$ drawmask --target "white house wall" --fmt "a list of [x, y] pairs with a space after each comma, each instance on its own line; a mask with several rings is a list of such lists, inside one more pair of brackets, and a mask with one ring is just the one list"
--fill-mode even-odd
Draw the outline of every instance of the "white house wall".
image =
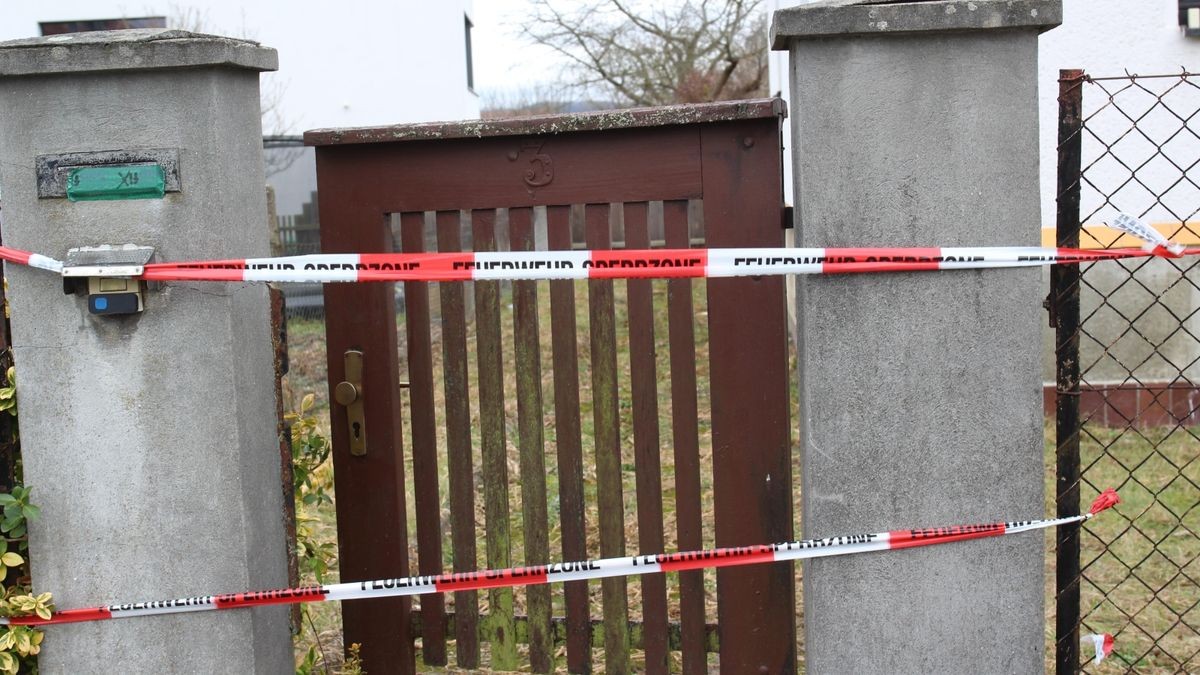
[[[1093, 76], [1120, 75], [1128, 71], [1141, 74], [1178, 72], [1185, 67], [1194, 72], [1200, 71], [1200, 38], [1185, 38], [1178, 25], [1178, 0], [1063, 0], [1064, 20], [1062, 25], [1042, 35], [1040, 39], [1039, 60], [1041, 213], [1043, 227], [1054, 227], [1056, 167], [1058, 70], [1066, 68], [1081, 68]], [[770, 88], [788, 100], [787, 53], [773, 51], [770, 61]], [[803, 4], [806, 0], [766, 0], [768, 11]], [[1127, 210], [1139, 212], [1152, 206], [1148, 201], [1128, 205]], [[1166, 214], [1151, 209], [1149, 216], [1155, 221], [1170, 217]], [[790, 166], [785, 162], [785, 168], [790, 174]], [[787, 184], [790, 196], [790, 175]]]

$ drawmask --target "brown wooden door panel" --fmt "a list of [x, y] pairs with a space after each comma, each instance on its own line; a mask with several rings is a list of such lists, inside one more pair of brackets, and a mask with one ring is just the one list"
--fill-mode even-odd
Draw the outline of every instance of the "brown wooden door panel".
[[[781, 541], [792, 537], [787, 348], [783, 282], [776, 279], [405, 284], [401, 318], [392, 284], [329, 284], [325, 290], [330, 384], [340, 382], [345, 349], [364, 351], [368, 453], [361, 457], [348, 454], [345, 409], [331, 410], [342, 580], [408, 575], [410, 549], [422, 574], [627, 554], [660, 552], [670, 542], [687, 551], [713, 542], [720, 546]], [[659, 126], [437, 140], [378, 142], [384, 132], [404, 136], [403, 128], [317, 134], [320, 206], [324, 252], [601, 248], [693, 245], [701, 230], [708, 246], [782, 246], [778, 104], [727, 105], [734, 118], [684, 119]], [[618, 579], [562, 586], [421, 597], [419, 619], [406, 599], [344, 603], [345, 643], [361, 642], [366, 669], [373, 673], [415, 673], [414, 630], [422, 636], [422, 663], [480, 667], [590, 672], [594, 659], [604, 658], [606, 672], [627, 672], [636, 661], [649, 673], [667, 672], [670, 647], [681, 650], [684, 673], [708, 672], [704, 576], [698, 571], [665, 577]], [[791, 565], [770, 565], [717, 573], [721, 672], [792, 672], [795, 668], [795, 601]], [[416, 538], [409, 540], [405, 474], [413, 476]], [[402, 418], [410, 416], [412, 466], [405, 466]], [[410, 409], [401, 406], [399, 374], [406, 369], [411, 380]], [[708, 363], [697, 363], [697, 339], [707, 339]], [[689, 202], [703, 213], [703, 229], [689, 221]], [[395, 244], [387, 223], [399, 213]], [[639, 589], [640, 602], [630, 604], [628, 590]], [[449, 136], [469, 134], [465, 123]]]

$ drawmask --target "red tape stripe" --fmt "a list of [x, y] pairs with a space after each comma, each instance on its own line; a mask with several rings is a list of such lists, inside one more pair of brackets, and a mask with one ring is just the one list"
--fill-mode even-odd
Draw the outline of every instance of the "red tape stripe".
[[283, 589], [219, 595], [213, 598], [214, 604], [218, 609], [283, 604], [290, 604], [323, 599], [328, 593], [327, 589], [317, 586], [288, 589]]
[[49, 622], [35, 615], [31, 616], [9, 617], [8, 622], [13, 625], [38, 625], [95, 621], [113, 618], [110, 610], [106, 607], [71, 609], [54, 612]]
[[[828, 255], [835, 260], [823, 262], [822, 271], [828, 274], [859, 272], [926, 271], [939, 269], [937, 258], [941, 257], [941, 248], [841, 248], [828, 250]], [[849, 260], [836, 260], [842, 258]]]
[[898, 531], [889, 531], [889, 544], [891, 549], [900, 549], [921, 546], [936, 543], [945, 543], [1003, 535], [1007, 529], [1003, 523], [973, 525]]
[[655, 557], [663, 572], [691, 570], [740, 564], [771, 562], [775, 560], [775, 550], [772, 546], [757, 545], [744, 547], [722, 548], [707, 551], [672, 553]]
[[548, 583], [547, 567], [543, 566], [513, 568], [488, 572], [478, 572], [441, 575], [432, 579], [437, 591], [452, 591], [473, 590], [521, 585], [527, 585]]
[[591, 260], [592, 266], [588, 268], [588, 276], [593, 279], [638, 278], [643, 276], [657, 278], [699, 278], [705, 276], [709, 252], [705, 249], [669, 249], [667, 250], [596, 250], [591, 252]]
[[26, 251], [11, 248], [4, 246], [0, 246], [0, 259], [24, 265], [28, 265], [31, 253]]

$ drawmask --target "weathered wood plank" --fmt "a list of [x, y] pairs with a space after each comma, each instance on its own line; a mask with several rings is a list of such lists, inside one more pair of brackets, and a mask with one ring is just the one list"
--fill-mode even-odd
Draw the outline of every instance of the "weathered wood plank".
[[[327, 362], [330, 401], [337, 383], [345, 379], [344, 353], [351, 348], [365, 353], [364, 389], [371, 392], [364, 401], [368, 449], [367, 455], [350, 455], [346, 409], [337, 406], [330, 413], [333, 459], [338, 488], [357, 497], [337, 500], [339, 566], [344, 578], [367, 579], [409, 576], [408, 546], [401, 416], [395, 414], [401, 403], [397, 376], [399, 360], [393, 284], [330, 284], [325, 287]], [[392, 239], [384, 211], [354, 195], [354, 165], [336, 152], [318, 153], [317, 168], [323, 196], [320, 205], [322, 250], [328, 252], [391, 251]], [[386, 663], [397, 673], [415, 673], [413, 644], [409, 631], [410, 598], [391, 598], [349, 603], [343, 609], [344, 637], [363, 645], [362, 656], [367, 662]]]
[[[556, 452], [559, 480], [559, 497], [563, 560], [582, 560], [587, 558], [586, 527], [582, 462], [582, 455], [575, 290], [575, 282], [567, 280], [550, 281], [551, 329], [553, 356]], [[565, 583], [567, 667], [571, 674], [591, 673], [591, 646], [588, 582], [580, 581]], [[570, 206], [549, 206], [547, 210], [548, 247], [552, 250], [570, 250], [572, 246]]]
[[[620, 428], [618, 409], [614, 292], [612, 280], [589, 280], [589, 311], [594, 432], [600, 547], [602, 557], [618, 557], [626, 555], [623, 522], [624, 517]], [[625, 577], [602, 579], [606, 672], [625, 673], [630, 671], [628, 636], [628, 602]], [[599, 250], [611, 248], [609, 217], [610, 207], [606, 204], [587, 204], [585, 211], [586, 240], [589, 248]]]
[[[443, 381], [445, 396], [445, 406], [451, 537], [454, 572], [474, 571], [478, 568], [476, 547], [474, 470], [471, 437], [466, 320], [464, 296], [465, 285], [458, 283], [439, 283], [443, 352]], [[459, 667], [470, 669], [478, 668], [480, 655], [478, 630], [479, 614], [477, 590], [456, 592], [454, 596], [455, 617], [456, 662]], [[457, 211], [441, 211], [436, 214], [438, 251], [453, 252], [461, 250], [461, 214]]]
[[[542, 386], [537, 281], [518, 281], [513, 283], [514, 327], [514, 348], [518, 418], [518, 435], [525, 564], [545, 564], [549, 562], [549, 531], [547, 508]], [[551, 673], [553, 666], [553, 643], [551, 631], [551, 588], [545, 584], [526, 587], [530, 666], [534, 673]], [[510, 247], [515, 251], [535, 251], [532, 212], [526, 207], [509, 210]]]
[[[699, 451], [695, 334], [691, 279], [673, 279], [668, 281], [668, 325], [670, 341], [670, 371], [676, 504], [677, 544], [679, 550], [697, 550], [703, 548], [701, 494], [701, 475]], [[704, 645], [705, 597], [702, 570], [680, 572], [678, 576], [680, 591], [680, 647], [684, 675], [705, 675], [708, 671]], [[664, 205], [664, 226], [667, 248], [689, 248], [688, 205], [686, 201], [666, 201]]]
[[[486, 526], [486, 560], [488, 568], [511, 567], [511, 552], [503, 374], [503, 356], [500, 320], [500, 282], [475, 282], [475, 301], [480, 417], [480, 429]], [[513, 620], [513, 590], [509, 588], [489, 589], [489, 616], [484, 628], [486, 639], [490, 644], [491, 668], [498, 670], [517, 670], [518, 664]], [[495, 233], [495, 210], [488, 209], [472, 211], [473, 246], [476, 251], [492, 251], [496, 250]]]
[[[661, 449], [658, 421], [657, 375], [652, 281], [643, 279], [627, 280], [629, 343], [637, 514], [639, 547], [643, 553], [663, 552], [664, 548]], [[646, 672], [650, 674], [666, 673], [668, 667], [666, 581], [664, 575], [647, 575], [641, 577], [645, 638], [644, 643]], [[646, 249], [650, 247], [647, 202], [624, 204], [624, 238], [626, 249]]]
[[[442, 543], [434, 389], [428, 284], [424, 282], [405, 282], [405, 319], [410, 401], [414, 490], [418, 552], [418, 570], [421, 575], [434, 575], [442, 573]], [[442, 625], [441, 617], [444, 612], [444, 597], [441, 593], [423, 594], [420, 599], [422, 620], [432, 629], [422, 639], [423, 662], [428, 665], [447, 665], [445, 636], [437, 631]], [[401, 213], [400, 224], [402, 250], [407, 253], [423, 253], [425, 221], [424, 213]]]
[[[786, 312], [783, 277], [751, 277], [735, 279], [712, 279], [707, 282], [713, 459], [713, 495], [716, 545], [724, 547], [792, 540], [792, 512]], [[702, 129], [705, 233], [708, 247], [782, 247], [779, 125], [734, 123]], [[796, 672], [795, 607], [793, 563], [718, 569], [718, 615], [721, 628], [721, 667], [723, 673], [768, 672], [786, 675]]]

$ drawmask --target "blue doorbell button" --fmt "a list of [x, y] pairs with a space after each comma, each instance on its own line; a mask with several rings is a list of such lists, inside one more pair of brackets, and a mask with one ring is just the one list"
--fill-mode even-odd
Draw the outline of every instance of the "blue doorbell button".
[[88, 304], [90, 313], [100, 315], [109, 315], [132, 314], [140, 311], [140, 299], [137, 293], [108, 293], [88, 296]]

